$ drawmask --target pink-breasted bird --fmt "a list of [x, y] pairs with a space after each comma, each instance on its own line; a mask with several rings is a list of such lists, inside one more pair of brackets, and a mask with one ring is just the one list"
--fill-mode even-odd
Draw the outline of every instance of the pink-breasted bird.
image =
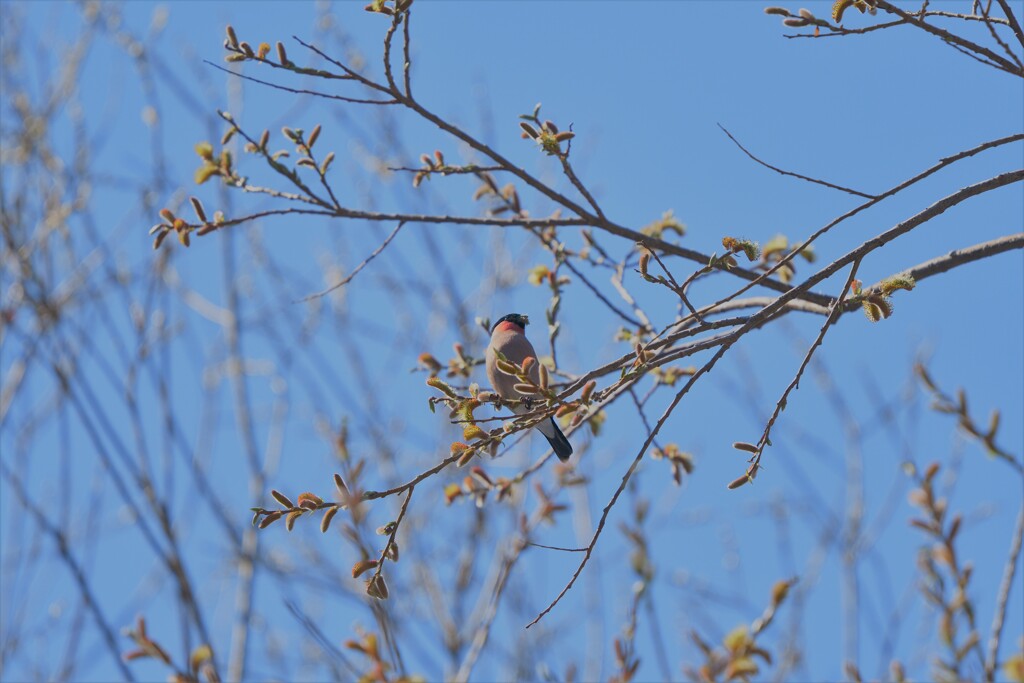
[[[531, 398], [521, 394], [514, 388], [519, 381], [515, 376], [504, 373], [497, 367], [498, 353], [502, 354], [506, 360], [519, 366], [529, 357], [537, 358], [534, 348], [525, 335], [525, 328], [529, 321], [526, 315], [512, 313], [504, 316], [497, 321], [491, 330], [491, 340], [486, 352], [486, 369], [488, 378], [494, 390], [501, 398], [509, 400], [521, 400]], [[538, 423], [536, 427], [545, 437], [560, 460], [566, 461], [573, 452], [571, 444], [551, 417]], [[539, 384], [539, 362], [534, 362], [529, 371], [529, 375], [535, 384]], [[529, 413], [529, 408], [522, 404], [516, 404], [510, 407], [517, 414]]]

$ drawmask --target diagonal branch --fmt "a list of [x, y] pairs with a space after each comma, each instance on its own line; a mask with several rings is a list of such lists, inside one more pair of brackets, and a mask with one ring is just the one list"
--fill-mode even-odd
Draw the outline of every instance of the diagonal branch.
[[586, 548], [584, 556], [568, 583], [550, 604], [538, 614], [536, 618], [527, 625], [527, 629], [536, 624], [557, 605], [573, 586], [587, 564], [605, 526], [609, 514], [637, 468], [644, 455], [667, 420], [681, 400], [701, 376], [711, 370], [731, 344], [724, 344], [710, 360], [693, 375], [675, 396], [649, 434], [629, 467], [623, 475], [621, 482], [612, 497], [604, 508], [596, 530], [590, 542]]
[[1024, 504], [1018, 515], [1009, 553], [998, 592], [996, 612], [993, 617], [990, 639], [984, 665], [984, 672], [985, 680], [989, 683], [995, 680], [995, 672], [998, 662], [998, 654], [1008, 601], [1017, 565], [1017, 558], [1021, 554], [1022, 542], [1024, 538]]
[[997, 0], [1004, 13], [1007, 21], [1021, 45], [1024, 46], [1024, 33], [1018, 20], [1012, 10], [1007, 0]]
[[951, 45], [955, 45], [985, 57], [997, 64], [999, 68], [1017, 76], [1024, 76], [1024, 72], [1012, 62], [991, 50], [943, 29], [937, 27], [903, 10], [884, 0], [875, 0], [876, 6], [931, 34], [935, 35]]
[[[922, 263], [903, 271], [918, 281], [939, 274], [968, 263], [990, 257], [1007, 251], [1024, 248], [1024, 233], [1016, 233], [972, 246], [951, 251], [947, 254]], [[846, 310], [853, 310], [859, 307], [858, 303], [848, 302], [845, 306]], [[880, 286], [881, 282], [865, 288], [865, 291], [877, 290]]]
[[789, 176], [858, 196], [868, 199], [875, 199], [876, 196], [856, 190], [792, 172], [781, 169], [765, 162], [754, 155], [748, 150], [732, 135], [730, 131], [720, 124], [716, 124], [729, 138], [732, 142], [752, 160], [761, 165], [782, 175]]
[[390, 243], [394, 239], [405, 224], [402, 220], [396, 227], [374, 251], [365, 259], [347, 276], [340, 281], [326, 289], [317, 293], [312, 294], [297, 301], [294, 303], [300, 303], [305, 302], [322, 297], [346, 285], [354, 279], [358, 273], [380, 254]]
[[800, 381], [816, 350], [823, 342], [824, 337], [831, 326], [838, 318], [843, 308], [843, 303], [852, 285], [861, 261], [859, 257], [853, 264], [842, 291], [832, 307], [815, 340], [808, 350], [794, 377], [784, 391], [766, 425], [762, 435], [757, 445], [757, 451], [752, 458], [750, 466], [747, 471], [747, 478], [752, 481], [759, 467], [759, 463], [765, 447], [770, 443], [770, 436], [771, 430], [778, 418], [785, 409], [791, 392], [798, 388]]

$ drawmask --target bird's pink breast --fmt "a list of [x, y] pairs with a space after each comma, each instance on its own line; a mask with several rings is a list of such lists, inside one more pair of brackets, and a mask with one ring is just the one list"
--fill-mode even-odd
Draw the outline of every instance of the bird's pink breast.
[[506, 332], [517, 332], [522, 333], [524, 332], [524, 328], [510, 321], [505, 321], [498, 324], [495, 331]]

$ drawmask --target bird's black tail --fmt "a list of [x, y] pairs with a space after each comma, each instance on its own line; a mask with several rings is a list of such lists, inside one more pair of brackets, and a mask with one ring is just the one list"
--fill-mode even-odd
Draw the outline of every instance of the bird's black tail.
[[[565, 461], [572, 455], [573, 451], [571, 444], [555, 422], [551, 418], [549, 430], [542, 430], [542, 432], [552, 448], [554, 452], [561, 461]], [[550, 430], [550, 434], [544, 432]]]

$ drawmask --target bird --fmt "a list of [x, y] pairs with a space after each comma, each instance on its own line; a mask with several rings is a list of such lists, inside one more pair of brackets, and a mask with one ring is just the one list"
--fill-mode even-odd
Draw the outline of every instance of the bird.
[[[486, 352], [486, 370], [488, 378], [495, 392], [502, 398], [508, 400], [525, 400], [528, 404], [530, 396], [521, 394], [514, 386], [522, 381], [498, 368], [499, 353], [508, 361], [521, 367], [527, 358], [537, 358], [534, 348], [525, 335], [525, 329], [530, 320], [527, 315], [512, 313], [500, 318], [491, 328], [491, 339]], [[548, 441], [557, 457], [562, 461], [566, 461], [574, 453], [571, 445], [552, 417], [534, 425]], [[540, 385], [539, 362], [533, 362], [528, 371], [528, 375], [535, 384]], [[511, 406], [512, 411], [519, 415], [530, 412], [528, 405], [517, 403]]]

